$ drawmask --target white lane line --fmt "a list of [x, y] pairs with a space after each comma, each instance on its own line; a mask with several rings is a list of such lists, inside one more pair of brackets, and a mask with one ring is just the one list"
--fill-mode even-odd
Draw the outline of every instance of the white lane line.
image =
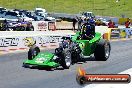
[[[132, 88], [132, 82], [128, 83], [130, 84], [92, 84], [84, 86], [83, 88]], [[128, 74], [132, 76], [132, 68], [129, 69], [124, 71], [118, 74]]]

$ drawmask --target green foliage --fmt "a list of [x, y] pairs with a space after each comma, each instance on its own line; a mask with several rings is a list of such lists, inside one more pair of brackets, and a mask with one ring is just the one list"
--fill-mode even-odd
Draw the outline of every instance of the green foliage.
[[12, 8], [25, 9], [32, 10], [36, 7], [40, 7], [44, 8], [49, 12], [70, 13], [74, 14], [72, 13], [79, 13], [85, 11], [93, 11], [96, 15], [111, 16], [116, 16], [121, 17], [121, 15], [126, 15], [128, 17], [132, 18], [132, 0], [117, 0], [120, 2], [116, 2], [116, 0], [0, 0], [0, 6], [7, 7], [5, 8], [10, 8], [14, 9]]

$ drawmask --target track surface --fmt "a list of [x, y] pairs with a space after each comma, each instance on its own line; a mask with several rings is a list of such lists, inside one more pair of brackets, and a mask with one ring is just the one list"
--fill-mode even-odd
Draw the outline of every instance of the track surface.
[[[27, 53], [8, 54], [6, 55], [0, 56], [0, 88], [81, 88], [81, 86], [77, 84], [75, 78], [76, 78], [77, 66], [78, 68], [81, 64], [84, 67], [88, 74], [89, 73], [111, 73], [117, 73], [121, 72], [130, 68], [132, 68], [132, 63], [131, 65], [132, 59], [132, 42], [131, 40], [127, 40], [125, 41], [121, 41], [111, 42], [112, 49], [110, 58], [105, 62], [101, 61], [94, 61], [94, 59], [89, 59], [86, 63], [80, 64], [79, 63], [72, 66], [67, 70], [63, 70], [60, 66], [59, 68], [54, 70], [55, 71], [50, 71], [35, 69], [23, 68], [22, 66], [23, 60], [27, 57]], [[54, 51], [52, 50], [48, 50], [52, 52]]]

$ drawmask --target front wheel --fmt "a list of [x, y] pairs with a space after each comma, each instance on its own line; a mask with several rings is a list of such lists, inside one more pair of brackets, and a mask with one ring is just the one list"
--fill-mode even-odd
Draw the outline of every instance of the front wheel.
[[34, 46], [31, 47], [28, 52], [28, 59], [31, 60], [36, 56], [37, 56], [40, 51], [39, 47], [34, 45]]
[[101, 61], [105, 61], [109, 58], [110, 54], [111, 46], [110, 47], [110, 42], [106, 40], [103, 39], [101, 40], [97, 43], [97, 45], [95, 49], [94, 55], [96, 60]]
[[62, 53], [62, 59], [61, 57], [62, 61], [61, 59], [61, 64], [64, 69], [69, 69], [70, 66], [72, 61], [71, 58], [71, 53], [69, 49], [67, 48], [65, 48]]

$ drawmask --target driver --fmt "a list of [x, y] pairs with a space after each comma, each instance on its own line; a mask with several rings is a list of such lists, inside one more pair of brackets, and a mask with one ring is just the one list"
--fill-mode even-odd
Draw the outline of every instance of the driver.
[[92, 19], [87, 19], [86, 24], [85, 22], [82, 26], [82, 28], [83, 26], [82, 31], [81, 35], [82, 33], [81, 38], [82, 39], [89, 40], [93, 38], [95, 35], [95, 21]]

